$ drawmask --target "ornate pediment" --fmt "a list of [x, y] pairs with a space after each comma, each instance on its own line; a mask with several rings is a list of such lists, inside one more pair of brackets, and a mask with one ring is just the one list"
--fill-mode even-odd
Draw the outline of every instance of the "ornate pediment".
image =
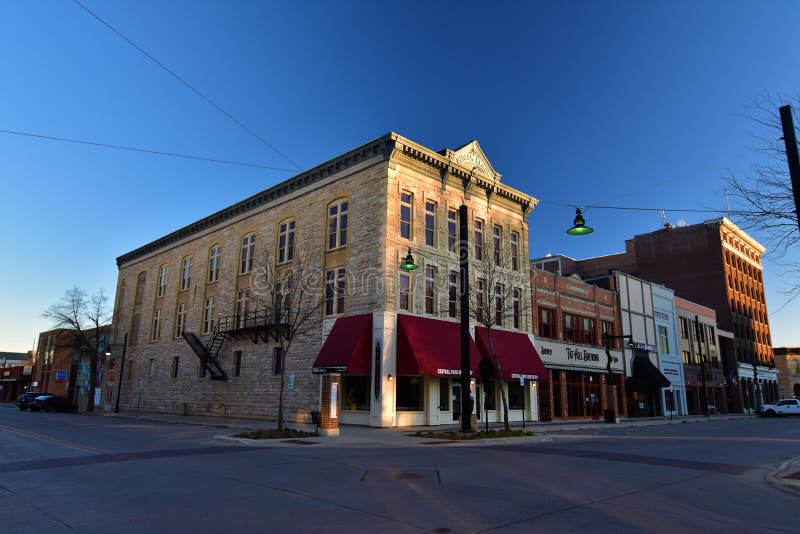
[[454, 151], [446, 150], [446, 155], [452, 164], [459, 165], [468, 172], [480, 173], [487, 179], [499, 182], [502, 175], [495, 170], [484, 153], [477, 141], [474, 140]]

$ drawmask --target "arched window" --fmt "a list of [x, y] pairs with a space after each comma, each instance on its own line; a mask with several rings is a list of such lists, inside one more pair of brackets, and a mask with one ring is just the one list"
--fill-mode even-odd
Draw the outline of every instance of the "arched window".
[[338, 248], [346, 246], [347, 242], [348, 206], [348, 201], [343, 199], [336, 201], [329, 205], [328, 212], [328, 250], [332, 250]]
[[182, 261], [180, 291], [184, 291], [189, 289], [191, 283], [192, 267], [192, 256], [186, 256]]
[[240, 274], [246, 274], [252, 271], [254, 258], [255, 246], [255, 240], [256, 238], [254, 233], [251, 233], [244, 236], [242, 240], [240, 262]]
[[141, 271], [138, 276], [135, 296], [135, 300], [134, 304], [137, 305], [142, 304], [144, 295], [146, 280], [146, 271]]
[[212, 283], [217, 281], [219, 277], [219, 271], [221, 259], [221, 245], [214, 245], [209, 252], [208, 275], [207, 283]]
[[159, 270], [157, 290], [157, 297], [163, 297], [166, 291], [167, 278], [168, 270], [168, 266], [165, 264], [160, 267]]
[[278, 248], [278, 262], [281, 263], [292, 261], [294, 257], [295, 229], [296, 224], [294, 219], [288, 219], [280, 223], [279, 227]]

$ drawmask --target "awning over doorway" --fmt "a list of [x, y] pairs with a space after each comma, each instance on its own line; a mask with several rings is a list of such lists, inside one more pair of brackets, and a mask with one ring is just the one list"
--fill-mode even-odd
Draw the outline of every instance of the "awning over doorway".
[[669, 387], [671, 383], [659, 370], [651, 361], [648, 356], [634, 356], [632, 363], [632, 376], [627, 379], [629, 384], [643, 388], [656, 388]]
[[[460, 323], [408, 315], [400, 314], [398, 319], [396, 371], [398, 375], [418, 375], [459, 377], [461, 373], [460, 338]], [[470, 368], [472, 376], [477, 376], [477, 372], [480, 354], [474, 342], [470, 336]]]
[[314, 374], [335, 373], [364, 374], [372, 374], [371, 363], [372, 314], [364, 314], [337, 318], [331, 331], [325, 341], [311, 369]]
[[[527, 334], [520, 332], [515, 332], [495, 329], [491, 330], [492, 343], [502, 371], [502, 375], [505, 380], [517, 380], [521, 379], [545, 381], [549, 380], [549, 375], [541, 359]], [[484, 356], [491, 359], [489, 348], [489, 331], [484, 327], [476, 327], [476, 335], [478, 347]]]

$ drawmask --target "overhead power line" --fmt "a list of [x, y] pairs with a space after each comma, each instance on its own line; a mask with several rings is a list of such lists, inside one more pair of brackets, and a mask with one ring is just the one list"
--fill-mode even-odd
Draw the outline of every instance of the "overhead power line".
[[684, 213], [709, 213], [733, 215], [753, 215], [753, 211], [740, 211], [725, 209], [674, 208], [641, 207], [635, 206], [588, 205], [580, 205], [561, 203], [541, 200], [538, 204], [548, 204], [565, 207], [576, 208], [580, 208], [584, 213], [590, 209], [602, 209], [632, 211], [647, 211]]
[[74, 3], [84, 10], [141, 53], [168, 73], [193, 92], [223, 114], [248, 133], [292, 165], [298, 170], [303, 171], [301, 167], [258, 134], [205, 95], [176, 73], [150, 54], [140, 46], [94, 12], [77, 0], [73, 0]]
[[168, 152], [118, 145], [82, 140], [36, 134], [32, 133], [8, 130], [0, 130], [1, 133], [43, 139], [57, 141], [81, 144], [100, 147], [139, 152], [158, 155], [196, 160], [224, 164], [250, 167], [287, 172], [297, 172], [293, 169], [288, 169], [249, 163], [226, 160]]

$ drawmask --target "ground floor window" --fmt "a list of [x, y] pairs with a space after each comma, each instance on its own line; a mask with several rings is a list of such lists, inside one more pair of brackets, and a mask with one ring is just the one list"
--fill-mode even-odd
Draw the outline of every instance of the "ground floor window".
[[495, 384], [494, 380], [483, 380], [484, 393], [485, 397], [485, 403], [483, 407], [486, 410], [496, 410], [495, 397]]
[[509, 410], [522, 410], [524, 406], [524, 390], [522, 385], [518, 382], [508, 382], [508, 404]]
[[450, 378], [439, 378], [439, 411], [451, 411], [450, 400]]
[[370, 375], [342, 375], [342, 387], [343, 410], [370, 411]]
[[396, 380], [396, 403], [397, 411], [424, 411], [424, 379], [419, 376], [398, 376]]

